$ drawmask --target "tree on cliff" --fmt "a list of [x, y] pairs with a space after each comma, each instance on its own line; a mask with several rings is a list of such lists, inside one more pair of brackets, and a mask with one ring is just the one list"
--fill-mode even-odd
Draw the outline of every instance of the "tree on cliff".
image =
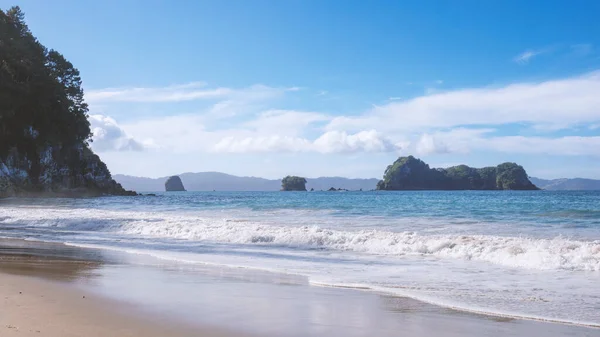
[[61, 184], [69, 189], [78, 188], [90, 189], [95, 188], [101, 193], [125, 193], [123, 189], [111, 179], [109, 170], [88, 147], [91, 137], [91, 131], [88, 119], [88, 107], [84, 100], [84, 95], [79, 71], [57, 51], [47, 49], [34, 37], [25, 22], [23, 13], [18, 6], [5, 11], [0, 10], [0, 169], [1, 186], [16, 185], [13, 180], [20, 177], [11, 176], [11, 171], [23, 171], [27, 173], [26, 181], [19, 181], [17, 185], [30, 191], [54, 189], [56, 184]]
[[497, 166], [496, 171], [497, 171], [496, 184], [498, 189], [513, 190], [524, 190], [539, 189], [530, 181], [526, 172], [523, 167], [514, 163], [504, 163]]
[[446, 188], [447, 182], [445, 176], [437, 170], [431, 168], [423, 161], [412, 156], [398, 158], [392, 165], [389, 165], [386, 169], [384, 175], [384, 179], [377, 184], [377, 189], [382, 190], [411, 190], [434, 189], [439, 186]]
[[296, 176], [286, 176], [286, 177], [282, 179], [282, 191], [306, 191], [306, 186], [307, 181], [305, 178]]
[[46, 49], [31, 33], [24, 20], [24, 15], [19, 7], [14, 7], [5, 12], [0, 10], [0, 131], [0, 141], [3, 145], [0, 150], [6, 152], [9, 147], [16, 147], [30, 155], [40, 143], [57, 144], [55, 143], [72, 144], [89, 141], [91, 134], [90, 125], [87, 119], [88, 108], [83, 99], [83, 93], [79, 71], [57, 51]]

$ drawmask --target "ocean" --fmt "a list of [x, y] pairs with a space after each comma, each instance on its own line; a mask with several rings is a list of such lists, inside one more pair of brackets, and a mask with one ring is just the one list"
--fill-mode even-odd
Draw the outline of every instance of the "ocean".
[[0, 199], [0, 237], [63, 243], [72, 246], [120, 251], [127, 254], [146, 255], [165, 261], [201, 268], [208, 266], [239, 268], [306, 277], [312, 286], [355, 288], [359, 291], [369, 291], [410, 298], [436, 305], [472, 312], [586, 325], [600, 326], [600, 192], [506, 191], [408, 191], [404, 192], [191, 192], [159, 193], [155, 196], [94, 198], [88, 199]]

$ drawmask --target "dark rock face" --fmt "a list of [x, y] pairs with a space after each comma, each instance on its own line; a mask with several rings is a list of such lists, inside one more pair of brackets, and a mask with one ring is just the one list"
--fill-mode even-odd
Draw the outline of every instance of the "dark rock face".
[[182, 182], [179, 176], [170, 176], [165, 183], [165, 191], [186, 191]]
[[286, 177], [282, 179], [282, 191], [307, 191], [306, 186], [307, 181], [305, 178], [296, 176], [286, 176]]
[[444, 169], [434, 169], [419, 159], [412, 156], [398, 158], [393, 164], [388, 166], [384, 174], [384, 179], [377, 184], [377, 190], [534, 190], [538, 189], [529, 179], [523, 167], [513, 163], [504, 163], [497, 166], [478, 169], [463, 165], [456, 166]]
[[119, 184], [113, 180], [109, 171], [105, 164], [85, 144], [66, 148], [56, 146], [52, 147], [48, 146], [40, 149], [37, 156], [29, 156], [21, 154], [14, 148], [8, 151], [6, 156], [0, 156], [0, 197], [20, 196], [65, 197], [90, 197], [106, 195], [132, 196], [138, 193], [131, 191], [127, 191]]

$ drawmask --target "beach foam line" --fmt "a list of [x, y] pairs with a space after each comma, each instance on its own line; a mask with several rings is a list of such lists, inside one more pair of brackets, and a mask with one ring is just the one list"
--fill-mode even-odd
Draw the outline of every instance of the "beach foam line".
[[537, 321], [549, 323], [578, 326], [591, 328], [600, 329], [600, 323], [580, 321], [552, 318], [526, 314], [508, 312], [485, 308], [481, 308], [463, 305], [456, 303], [435, 299], [424, 295], [403, 291], [397, 287], [388, 287], [376, 286], [365, 284], [356, 284], [334, 283], [309, 280], [310, 285], [314, 286], [325, 287], [352, 289], [360, 291], [368, 291], [408, 298], [421, 302], [458, 311], [494, 317], [508, 318], [515, 319]]

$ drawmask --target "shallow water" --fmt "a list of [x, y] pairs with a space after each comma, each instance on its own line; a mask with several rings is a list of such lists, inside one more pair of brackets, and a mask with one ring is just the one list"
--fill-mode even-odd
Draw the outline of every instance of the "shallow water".
[[312, 193], [244, 192], [161, 193], [156, 197], [77, 199], [9, 199], [0, 202], [0, 236], [56, 242], [146, 254], [179, 264], [232, 266], [305, 276], [312, 285], [351, 287], [405, 296], [436, 304], [465, 310], [596, 325], [600, 325], [600, 192], [472, 192], [429, 192], [316, 192]]

